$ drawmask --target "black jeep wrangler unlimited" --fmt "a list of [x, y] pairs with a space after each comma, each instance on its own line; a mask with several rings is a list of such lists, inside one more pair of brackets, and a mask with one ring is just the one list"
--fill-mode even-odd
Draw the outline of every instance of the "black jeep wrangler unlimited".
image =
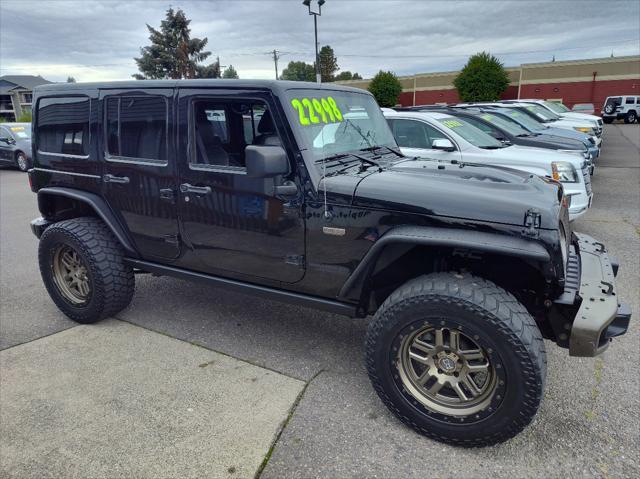
[[54, 302], [71, 319], [88, 324], [120, 312], [133, 299], [135, 271], [169, 275], [351, 316], [372, 316], [366, 338], [366, 364], [373, 386], [387, 407], [409, 426], [434, 439], [462, 446], [483, 446], [512, 438], [532, 420], [542, 398], [546, 374], [545, 337], [577, 356], [596, 356], [629, 327], [630, 311], [616, 296], [615, 281], [618, 266], [599, 241], [571, 231], [561, 186], [555, 182], [513, 170], [408, 158], [401, 155], [378, 105], [368, 92], [340, 86], [278, 81], [190, 80], [79, 84], [54, 84], [36, 88], [33, 121], [34, 166], [29, 176], [42, 216], [30, 224], [39, 241], [39, 262], [43, 280]]

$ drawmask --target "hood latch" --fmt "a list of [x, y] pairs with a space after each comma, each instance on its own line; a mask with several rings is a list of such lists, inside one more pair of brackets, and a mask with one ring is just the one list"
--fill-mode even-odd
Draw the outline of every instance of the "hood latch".
[[523, 232], [526, 236], [533, 237], [537, 238], [539, 235], [539, 231], [541, 223], [541, 214], [536, 208], [527, 210], [524, 221], [524, 228]]

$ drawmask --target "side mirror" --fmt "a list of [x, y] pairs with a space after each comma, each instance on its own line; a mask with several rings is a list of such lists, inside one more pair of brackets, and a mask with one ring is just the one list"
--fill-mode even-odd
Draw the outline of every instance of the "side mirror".
[[432, 149], [446, 151], [450, 152], [455, 151], [455, 147], [449, 139], [435, 139], [432, 143]]
[[10, 145], [14, 143], [14, 140], [10, 138], [6, 137], [1, 137], [0, 140], [0, 142], [2, 142], [8, 145]]
[[289, 173], [289, 162], [285, 150], [280, 146], [266, 146], [250, 145], [245, 148], [245, 160], [247, 171], [247, 176], [254, 178], [268, 178]]

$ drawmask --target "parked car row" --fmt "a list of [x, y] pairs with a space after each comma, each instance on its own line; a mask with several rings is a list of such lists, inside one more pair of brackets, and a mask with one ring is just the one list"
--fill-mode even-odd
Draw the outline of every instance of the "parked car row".
[[[390, 109], [383, 109], [384, 114], [403, 153], [410, 156], [468, 163], [476, 163], [511, 168], [553, 179], [561, 183], [569, 204], [569, 217], [572, 221], [585, 214], [592, 204], [593, 196], [591, 181], [595, 158], [600, 154], [591, 135], [598, 136], [598, 130], [586, 133], [559, 128], [560, 134], [549, 134], [544, 126], [530, 115], [529, 105], [517, 103], [506, 103], [504, 108], [498, 104], [476, 105], [462, 105], [454, 107], [433, 106]], [[512, 114], [520, 115], [541, 126], [529, 130], [516, 121]], [[572, 138], [576, 133], [583, 137]], [[570, 134], [563, 136], [565, 130]]]

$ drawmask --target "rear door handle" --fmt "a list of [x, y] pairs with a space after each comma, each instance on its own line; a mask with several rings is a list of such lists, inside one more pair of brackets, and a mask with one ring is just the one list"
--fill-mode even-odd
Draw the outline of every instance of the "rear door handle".
[[105, 174], [103, 177], [103, 181], [106, 183], [112, 183], [127, 184], [131, 181], [128, 177], [124, 176], [117, 176], [110, 174]]
[[194, 186], [188, 183], [180, 184], [180, 191], [183, 193], [191, 193], [203, 195], [210, 194], [212, 191], [211, 187], [207, 186], [202, 187]]

